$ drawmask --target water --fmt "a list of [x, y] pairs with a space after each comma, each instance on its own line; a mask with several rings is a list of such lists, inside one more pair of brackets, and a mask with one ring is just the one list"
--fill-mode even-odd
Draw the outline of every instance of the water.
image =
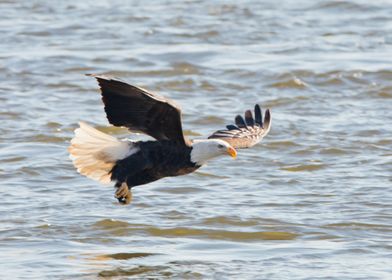
[[[158, 1], [147, 5], [145, 1], [6, 1], [0, 2], [0, 120], [0, 194], [0, 279], [7, 279], [233, 279], [391, 279], [392, 233], [392, 140], [391, 136], [392, 60], [392, 3], [387, 1], [239, 1], [235, 5], [220, 1]], [[237, 159], [222, 158], [212, 162], [198, 172], [184, 177], [168, 178], [134, 189], [134, 202], [129, 206], [119, 206], [113, 197], [113, 190], [76, 174], [65, 150], [80, 119], [118, 137], [140, 139], [140, 135], [129, 136], [125, 129], [108, 127], [96, 82], [84, 73], [103, 73], [117, 76], [176, 100], [184, 110], [184, 128], [191, 137], [205, 136], [229, 123], [234, 116], [257, 103], [272, 109], [273, 123], [271, 132], [261, 144], [250, 150], [241, 150]]]

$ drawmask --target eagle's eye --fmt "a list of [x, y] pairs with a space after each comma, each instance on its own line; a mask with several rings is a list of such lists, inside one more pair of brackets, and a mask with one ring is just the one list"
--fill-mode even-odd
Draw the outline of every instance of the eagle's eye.
[[218, 148], [222, 149], [223, 147], [224, 149], [224, 145], [220, 144], [218, 144]]

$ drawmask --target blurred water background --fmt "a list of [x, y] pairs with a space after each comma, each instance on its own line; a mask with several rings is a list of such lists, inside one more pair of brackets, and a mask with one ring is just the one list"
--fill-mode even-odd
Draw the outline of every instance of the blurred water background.
[[[118, 1], [25, 1], [1, 0], [0, 5], [0, 194], [0, 279], [344, 279], [392, 279], [392, 132], [392, 1], [288, 1]], [[272, 109], [273, 127], [263, 143], [250, 150], [241, 150], [236, 161], [226, 158], [215, 160], [198, 172], [185, 177], [169, 178], [134, 189], [134, 202], [129, 206], [119, 206], [113, 196], [113, 190], [81, 176], [74, 170], [66, 150], [79, 120], [87, 121], [102, 130], [121, 138], [141, 138], [137, 135], [129, 135], [125, 129], [110, 127], [106, 120], [96, 82], [84, 73], [102, 73], [116, 76], [174, 99], [183, 107], [184, 128], [191, 137], [201, 137], [232, 122], [234, 116], [257, 103]]]

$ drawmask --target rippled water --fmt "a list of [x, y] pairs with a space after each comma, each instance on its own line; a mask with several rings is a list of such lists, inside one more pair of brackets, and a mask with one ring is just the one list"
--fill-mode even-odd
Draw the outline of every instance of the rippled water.
[[[0, 120], [0, 194], [0, 279], [92, 279], [96, 278], [127, 279], [391, 279], [392, 235], [392, 136], [391, 132], [392, 108], [392, 3], [387, 1], [239, 1], [235, 4], [222, 1], [155, 1], [153, 5], [143, 1], [0, 1]], [[252, 149], [240, 151], [237, 161], [221, 158], [187, 177], [169, 178], [134, 189], [134, 202], [129, 206], [119, 206], [113, 197], [113, 190], [76, 174], [65, 150], [80, 119], [121, 138], [130, 137], [124, 129], [108, 128], [96, 83], [84, 73], [103, 73], [117, 76], [175, 99], [184, 109], [184, 127], [189, 135], [200, 137], [224, 126], [238, 113], [258, 103], [273, 110], [273, 129], [263, 143]]]

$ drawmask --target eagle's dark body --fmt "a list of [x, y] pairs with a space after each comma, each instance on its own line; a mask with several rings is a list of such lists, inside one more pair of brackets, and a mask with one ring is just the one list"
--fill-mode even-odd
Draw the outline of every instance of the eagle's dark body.
[[190, 155], [192, 148], [188, 146], [181, 145], [172, 141], [166, 140], [164, 141], [143, 141], [135, 143], [133, 147], [138, 149], [138, 151], [131, 155], [121, 160], [117, 161], [111, 172], [111, 179], [120, 183], [125, 182], [130, 188], [136, 186], [146, 184], [155, 181], [164, 177], [184, 175], [192, 172], [196, 170], [200, 167], [191, 161]]

